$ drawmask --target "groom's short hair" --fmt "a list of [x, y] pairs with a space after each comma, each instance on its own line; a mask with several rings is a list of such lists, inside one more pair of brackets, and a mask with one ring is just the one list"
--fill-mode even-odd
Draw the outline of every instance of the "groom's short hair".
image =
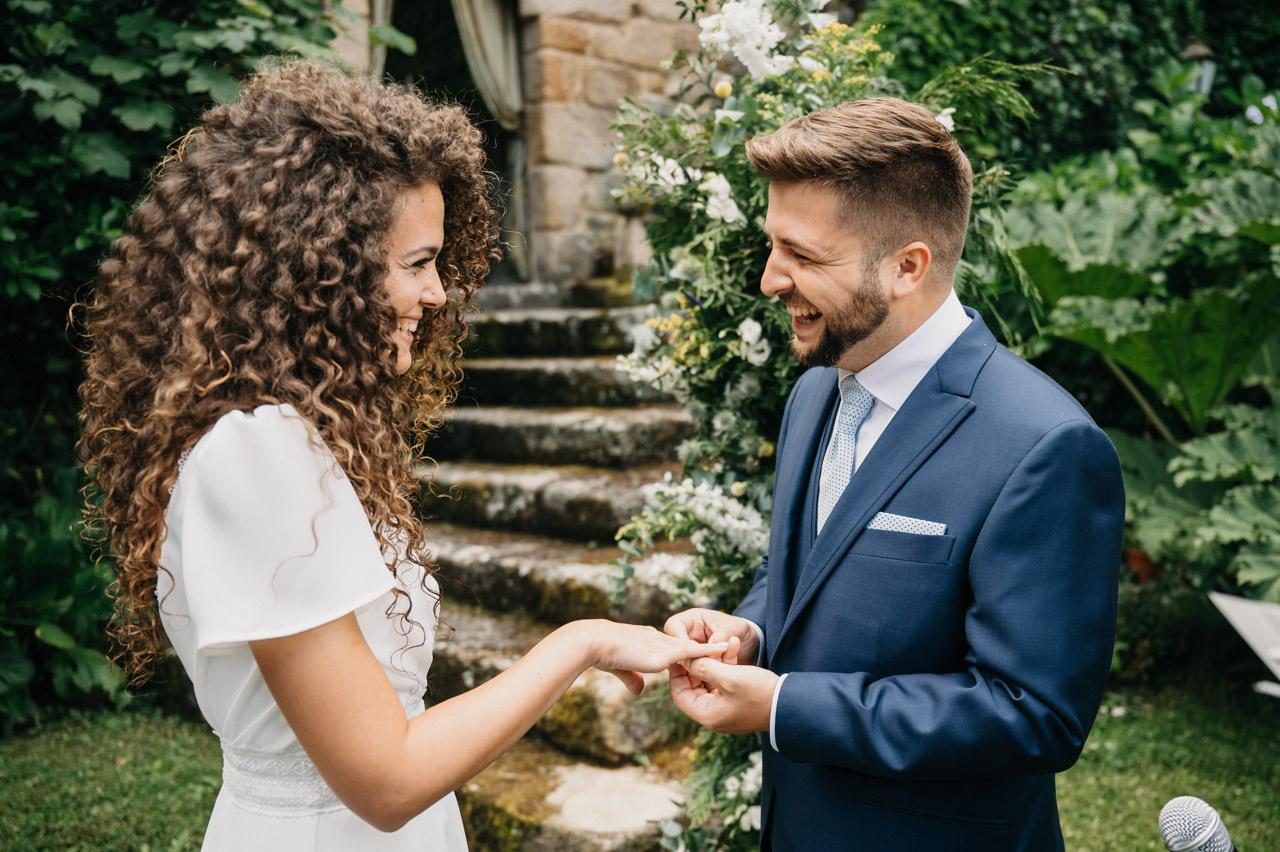
[[928, 109], [896, 98], [881, 97], [847, 102], [794, 119], [774, 132], [751, 139], [746, 144], [746, 154], [757, 171], [773, 183], [813, 182], [836, 189], [842, 197], [843, 223], [857, 232], [866, 250], [877, 260], [916, 239], [928, 244], [938, 273], [950, 280], [960, 259], [968, 224], [972, 189], [972, 167], [960, 146]]

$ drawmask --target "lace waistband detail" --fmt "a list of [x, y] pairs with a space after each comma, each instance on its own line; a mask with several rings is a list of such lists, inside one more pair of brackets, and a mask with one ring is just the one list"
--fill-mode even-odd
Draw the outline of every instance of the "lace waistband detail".
[[[234, 799], [238, 805], [249, 811], [272, 816], [305, 816], [337, 810], [345, 807], [321, 776], [311, 760], [297, 742], [286, 750], [268, 751], [233, 746], [223, 740], [223, 791]], [[413, 718], [425, 710], [420, 698], [405, 707], [407, 718]]]

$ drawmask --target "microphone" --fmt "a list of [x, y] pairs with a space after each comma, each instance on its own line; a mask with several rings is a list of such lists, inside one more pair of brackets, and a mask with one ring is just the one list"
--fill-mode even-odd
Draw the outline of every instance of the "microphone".
[[1217, 811], [1201, 799], [1191, 796], [1182, 796], [1170, 800], [1160, 812], [1159, 826], [1163, 841], [1170, 852], [1237, 852]]

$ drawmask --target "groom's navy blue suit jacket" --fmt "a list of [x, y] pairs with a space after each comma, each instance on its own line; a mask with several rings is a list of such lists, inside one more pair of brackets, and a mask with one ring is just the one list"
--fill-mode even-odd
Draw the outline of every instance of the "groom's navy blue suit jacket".
[[[804, 373], [790, 395], [779, 440], [769, 553], [752, 590], [736, 612], [764, 628], [763, 666], [789, 675], [778, 696], [775, 726], [778, 751], [764, 743], [763, 845], [774, 850], [1062, 850], [1053, 776], [1075, 763], [1096, 715], [1112, 657], [1124, 504], [1120, 467], [1112, 445], [1079, 404], [1053, 381], [997, 343], [974, 310], [973, 321], [915, 388], [853, 476], [819, 535], [815, 534], [819, 468], [838, 402], [836, 369], [816, 368]], [[925, 535], [865, 528], [879, 511], [944, 523], [945, 535]]]

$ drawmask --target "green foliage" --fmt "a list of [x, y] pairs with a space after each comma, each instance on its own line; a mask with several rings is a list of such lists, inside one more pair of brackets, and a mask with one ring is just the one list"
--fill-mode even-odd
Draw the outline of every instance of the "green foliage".
[[985, 121], [973, 124], [963, 139], [967, 150], [981, 159], [997, 158], [1038, 168], [1069, 155], [1111, 148], [1121, 142], [1129, 119], [1124, 109], [1117, 106], [1133, 102], [1158, 64], [1178, 53], [1199, 19], [1186, 0], [1166, 0], [1151, 5], [1125, 1], [1102, 3], [1090, 0], [970, 0], [963, 2], [932, 2], [928, 0], [872, 0], [861, 20], [884, 26], [883, 43], [898, 59], [889, 73], [912, 90], [923, 85], [940, 68], [955, 65], [981, 54], [1012, 63], [1045, 63], [1068, 72], [1032, 78], [1023, 91], [1037, 118], [1024, 124]]
[[[850, 27], [812, 13], [818, 2], [778, 2], [765, 6], [788, 34], [767, 51], [765, 64], [739, 50], [748, 72], [728, 80], [709, 51], [674, 57], [672, 67], [685, 72], [680, 102], [665, 114], [627, 99], [614, 120], [621, 139], [616, 159], [626, 178], [618, 199], [648, 212], [647, 231], [655, 260], [634, 276], [637, 297], [657, 299], [661, 313], [635, 333], [635, 349], [623, 364], [635, 379], [671, 393], [696, 417], [697, 431], [680, 449], [688, 479], [656, 486], [644, 511], [618, 532], [624, 554], [615, 592], [625, 596], [627, 580], [639, 571], [655, 572], [677, 601], [732, 607], [747, 591], [766, 545], [776, 437], [786, 396], [801, 369], [789, 350], [790, 319], [778, 300], [761, 298], [758, 287], [768, 251], [762, 230], [767, 204], [767, 182], [753, 171], [743, 151], [746, 139], [772, 131], [794, 117], [855, 98], [889, 94], [912, 98], [958, 128], [989, 121], [1020, 121], [1030, 114], [1016, 84], [1047, 72], [1043, 66], [1019, 67], [982, 56], [944, 70], [913, 96], [891, 77], [893, 57], [880, 47], [877, 27]], [[753, 810], [759, 787], [741, 779], [756, 743], [704, 735], [689, 786], [689, 831], [667, 837], [669, 848], [744, 849], [755, 847], [759, 810]], [[685, 537], [693, 544], [692, 564], [671, 560], [639, 559], [658, 537]], [[981, 176], [979, 207], [993, 199], [1004, 174], [997, 166]], [[977, 219], [975, 243], [986, 246], [983, 231], [993, 219]]]
[[1038, 292], [1040, 308], [1047, 313], [1047, 333], [1083, 344], [1101, 354], [1167, 439], [1176, 440], [1173, 431], [1121, 369], [1137, 376], [1156, 394], [1161, 404], [1175, 410], [1192, 435], [1205, 432], [1209, 414], [1237, 389], [1251, 360], [1280, 325], [1280, 277], [1276, 275], [1275, 248], [1280, 236], [1280, 163], [1257, 156], [1274, 144], [1277, 113], [1268, 108], [1259, 125], [1244, 117], [1213, 118], [1204, 114], [1204, 99], [1187, 91], [1191, 70], [1173, 63], [1160, 67], [1152, 84], [1162, 97], [1136, 105], [1148, 123], [1129, 132], [1132, 146], [1085, 159], [1070, 159], [1046, 173], [1031, 176], [1018, 187], [1002, 221], [1002, 241]]
[[93, 566], [78, 537], [79, 480], [72, 456], [79, 375], [76, 330], [68, 327], [68, 309], [84, 295], [109, 244], [120, 235], [129, 210], [145, 188], [148, 173], [178, 135], [210, 104], [236, 97], [238, 81], [268, 55], [330, 56], [332, 12], [323, 0], [221, 0], [198, 4], [165, 4], [150, 0], [56, 3], [39, 0], [2, 0], [5, 13], [0, 80], [0, 157], [6, 165], [0, 179], [0, 331], [10, 369], [0, 387], [0, 545], [6, 569], [0, 583], [0, 725], [6, 728], [35, 717], [40, 704], [73, 702], [78, 694], [123, 697], [119, 674], [102, 657], [106, 574]]

